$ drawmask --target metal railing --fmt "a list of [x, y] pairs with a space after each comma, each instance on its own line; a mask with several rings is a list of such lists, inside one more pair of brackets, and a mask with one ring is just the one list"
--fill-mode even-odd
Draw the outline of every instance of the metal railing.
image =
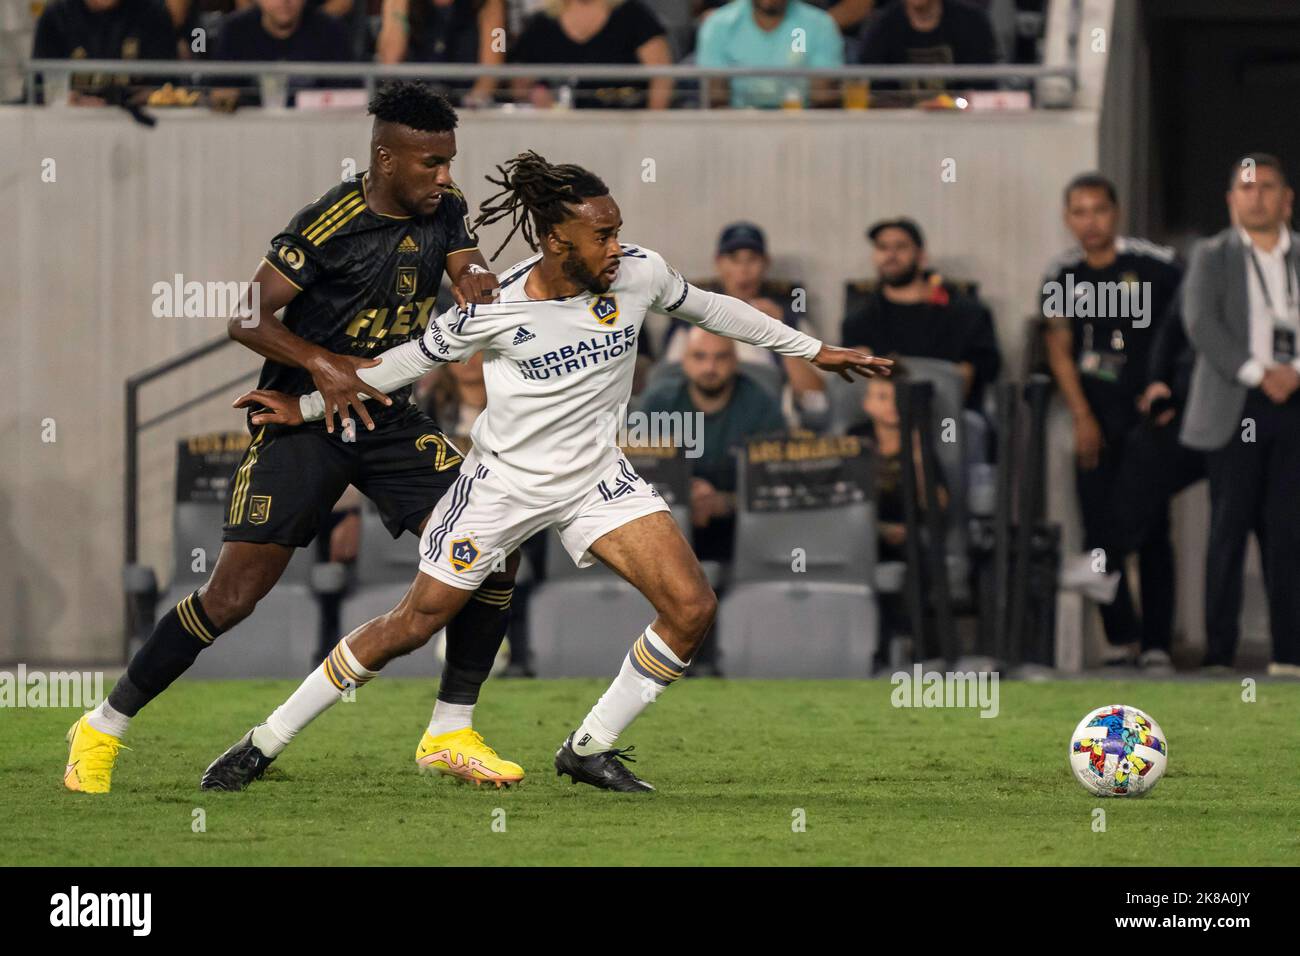
[[[588, 65], [544, 64], [486, 66], [477, 64], [245, 62], [194, 60], [152, 61], [31, 59], [22, 64], [29, 104], [33, 101], [35, 77], [89, 74], [167, 78], [188, 77], [200, 85], [213, 79], [255, 76], [277, 78], [333, 78], [364, 82], [368, 90], [378, 82], [391, 79], [470, 80], [486, 77], [506, 80], [524, 78], [567, 81], [598, 80], [637, 82], [663, 77], [684, 81], [763, 77], [865, 81], [941, 80], [951, 82], [1034, 81], [1060, 77], [1074, 87], [1077, 74], [1074, 65], [860, 65], [818, 68], [712, 67], [684, 64], [658, 65]], [[700, 97], [700, 108], [708, 108], [708, 97]]]

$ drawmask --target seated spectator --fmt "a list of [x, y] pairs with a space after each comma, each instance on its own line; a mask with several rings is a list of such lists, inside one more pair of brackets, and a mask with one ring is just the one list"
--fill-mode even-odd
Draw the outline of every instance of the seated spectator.
[[[513, 47], [511, 61], [521, 64], [622, 64], [667, 65], [673, 62], [664, 27], [655, 13], [641, 0], [550, 0], [542, 10], [529, 18]], [[666, 109], [671, 103], [672, 79], [664, 76], [647, 82], [628, 82], [612, 86], [601, 80], [582, 80], [570, 91], [575, 105], [614, 108], [646, 106], [653, 109]], [[541, 83], [525, 79], [514, 81], [515, 98], [543, 108], [565, 103], [556, 96], [557, 80]]]
[[[716, 280], [703, 283], [699, 287], [738, 298], [792, 328], [800, 328], [800, 315], [793, 310], [790, 285], [769, 281], [767, 274], [770, 264], [763, 230], [750, 222], [736, 222], [725, 227], [719, 237], [715, 258]], [[819, 410], [825, 407], [825, 386], [818, 371], [806, 361], [778, 354], [746, 343], [735, 342], [738, 362], [752, 364], [771, 364], [781, 369], [791, 389], [795, 408]], [[694, 326], [679, 318], [672, 318], [664, 340], [663, 361], [680, 362], [686, 346], [687, 333]]]
[[[826, 11], [844, 34], [855, 33], [873, 9], [873, 0], [808, 0], [812, 5]], [[731, 0], [693, 0], [692, 13], [698, 23], [702, 23], [714, 10], [727, 4]]]
[[[49, 0], [36, 23], [31, 57], [43, 59], [175, 60], [178, 52], [171, 15], [160, 0]], [[120, 99], [121, 88], [131, 81], [125, 76], [74, 76], [71, 83], [70, 101], [79, 105], [104, 105], [112, 99]]]
[[414, 402], [448, 435], [458, 441], [463, 436], [468, 436], [473, 424], [486, 406], [486, 391], [483, 373], [483, 354], [477, 352], [468, 361], [441, 365], [418, 380], [414, 388]]
[[[843, 41], [834, 20], [825, 12], [801, 0], [733, 0], [710, 15], [699, 29], [696, 53], [697, 64], [702, 67], [772, 67], [780, 69], [836, 67], [843, 66]], [[832, 105], [837, 102], [833, 81], [775, 76], [765, 77], [742, 77], [729, 81], [731, 107], [778, 108], [784, 106]], [[802, 52], [794, 52], [800, 45], [793, 42], [794, 30], [802, 30]], [[721, 81], [712, 81], [709, 88], [717, 91]]]
[[[859, 62], [863, 64], [898, 64], [921, 65], [946, 64], [994, 64], [998, 59], [996, 40], [988, 14], [982, 9], [962, 0], [899, 0], [878, 12], [863, 25], [859, 41]], [[937, 94], [953, 88], [964, 89], [994, 88], [995, 83], [963, 81], [953, 83], [937, 78], [930, 80], [914, 80], [903, 83], [872, 81], [873, 90], [896, 90], [901, 88], [914, 93]]]
[[980, 302], [943, 283], [941, 277], [927, 271], [923, 236], [918, 225], [910, 219], [898, 218], [875, 223], [866, 234], [873, 245], [873, 261], [880, 279], [878, 287], [869, 295], [861, 309], [844, 317], [841, 333], [842, 345], [863, 347], [878, 354], [896, 352], [905, 356], [936, 358], [956, 363], [963, 375], [968, 408], [980, 409], [984, 388], [996, 378], [1000, 367], [1000, 355], [990, 315]]
[[642, 396], [641, 410], [646, 413], [663, 412], [702, 415], [702, 428], [699, 433], [701, 457], [690, 459], [693, 471], [690, 502], [696, 554], [701, 560], [730, 561], [733, 551], [736, 502], [737, 466], [734, 449], [753, 437], [786, 430], [779, 404], [763, 388], [738, 372], [735, 342], [696, 327], [688, 333], [682, 363], [684, 379], [669, 379], [650, 386]]
[[[256, 5], [227, 14], [222, 20], [210, 59], [220, 61], [277, 61], [344, 62], [352, 58], [346, 32], [340, 21], [316, 8], [308, 8], [304, 0], [257, 0]], [[257, 102], [258, 94], [230, 88], [212, 90], [211, 101], [215, 108], [232, 107], [238, 102]], [[322, 86], [341, 86], [345, 83], [339, 79], [317, 81], [307, 78], [290, 78], [289, 90]], [[250, 77], [241, 86], [252, 86], [256, 81]]]
[[[417, 62], [426, 63], [476, 63], [486, 66], [502, 65], [505, 61], [506, 0], [384, 0], [381, 27], [377, 41], [376, 60], [381, 63]], [[497, 84], [496, 78], [482, 77], [475, 81], [452, 84], [465, 91], [463, 101], [466, 106], [486, 106], [492, 103]]]
[[[364, 0], [307, 0], [307, 7], [314, 10], [318, 10], [340, 20], [350, 17], [355, 9], [358, 2], [364, 4]], [[233, 9], [237, 11], [246, 9], [255, 5], [256, 0], [234, 0]], [[175, 2], [180, 2], [180, 0], [169, 0], [169, 6]], [[219, 9], [225, 9], [222, 5]]]

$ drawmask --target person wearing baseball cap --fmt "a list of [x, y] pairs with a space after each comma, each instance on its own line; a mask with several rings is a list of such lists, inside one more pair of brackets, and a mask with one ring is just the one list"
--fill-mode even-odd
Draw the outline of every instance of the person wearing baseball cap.
[[[800, 328], [803, 314], [794, 310], [794, 284], [769, 279], [767, 273], [770, 265], [765, 234], [754, 222], [741, 220], [730, 223], [721, 230], [717, 241], [715, 257], [716, 279], [698, 284], [703, 288], [738, 298], [792, 328]], [[794, 407], [815, 416], [825, 408], [824, 385], [820, 373], [806, 362], [785, 359], [762, 349], [737, 341], [737, 359], [739, 363], [774, 364], [782, 370], [791, 390]], [[674, 319], [664, 336], [663, 361], [681, 362], [686, 346], [686, 333], [692, 327], [681, 319]]]
[[928, 268], [924, 235], [919, 225], [910, 217], [898, 216], [876, 221], [866, 231], [879, 281], [857, 286], [865, 296], [859, 304], [849, 303], [841, 327], [841, 340], [880, 354], [935, 358], [955, 363], [964, 378], [968, 407], [979, 409], [983, 388], [997, 377], [1001, 358], [990, 313], [976, 297], [961, 294]]

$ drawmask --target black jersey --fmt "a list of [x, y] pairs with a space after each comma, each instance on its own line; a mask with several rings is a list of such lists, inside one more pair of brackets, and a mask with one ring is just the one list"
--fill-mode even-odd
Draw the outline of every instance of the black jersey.
[[[1120, 236], [1116, 241], [1116, 259], [1108, 266], [1095, 270], [1087, 264], [1081, 249], [1075, 248], [1060, 256], [1047, 270], [1041, 295], [1044, 317], [1068, 322], [1072, 331], [1073, 358], [1080, 371], [1080, 382], [1095, 414], [1104, 405], [1113, 404], [1131, 413], [1133, 401], [1148, 384], [1151, 349], [1168, 313], [1183, 274], [1173, 250], [1141, 239]], [[1140, 307], [1144, 315], [1135, 315], [1135, 307]]]
[[[339, 184], [295, 215], [287, 227], [273, 238], [265, 261], [301, 291], [284, 310], [283, 323], [298, 336], [337, 354], [369, 357], [422, 335], [433, 311], [448, 254], [477, 248], [464, 196], [454, 186], [447, 191], [437, 210], [429, 216], [399, 217], [376, 213], [367, 203], [364, 172]], [[304, 369], [266, 360], [258, 386], [298, 396], [316, 391], [311, 375]], [[368, 407], [375, 420], [395, 414], [408, 403], [411, 385], [390, 394], [394, 406], [386, 408], [373, 401]]]

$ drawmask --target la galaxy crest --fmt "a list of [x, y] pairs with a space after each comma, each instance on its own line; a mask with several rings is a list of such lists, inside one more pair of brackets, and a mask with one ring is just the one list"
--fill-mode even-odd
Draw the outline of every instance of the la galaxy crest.
[[453, 567], [458, 573], [470, 569], [480, 556], [481, 552], [477, 545], [468, 537], [464, 537], [453, 540], [450, 544], [449, 560]]
[[617, 319], [619, 312], [616, 297], [611, 294], [597, 296], [588, 308], [600, 324], [606, 327], [611, 327]]

